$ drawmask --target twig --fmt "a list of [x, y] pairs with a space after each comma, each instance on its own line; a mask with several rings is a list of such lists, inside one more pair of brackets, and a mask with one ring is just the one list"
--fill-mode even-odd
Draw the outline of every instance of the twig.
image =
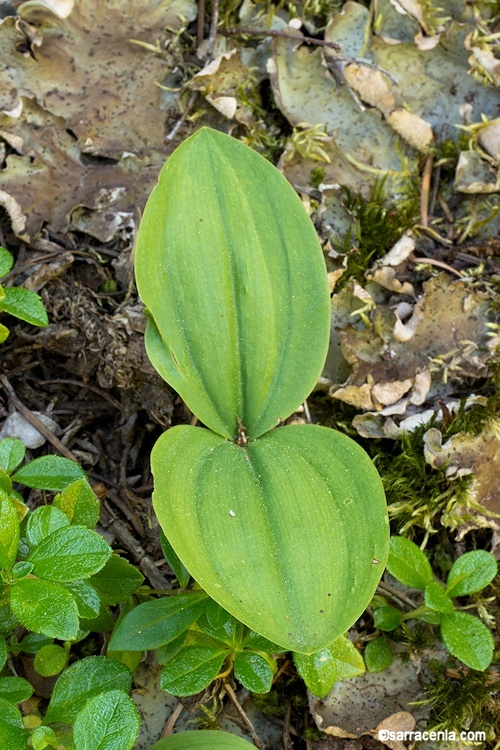
[[422, 263], [435, 266], [443, 269], [449, 272], [454, 274], [460, 278], [462, 278], [462, 274], [458, 271], [449, 265], [443, 262], [436, 259], [423, 257], [415, 257], [412, 253], [409, 257], [410, 260], [415, 263]]
[[427, 227], [428, 225], [428, 217], [429, 197], [433, 164], [433, 157], [430, 153], [426, 158], [421, 190], [420, 201], [420, 206], [421, 222], [422, 226]]
[[163, 738], [172, 734], [175, 724], [181, 713], [184, 707], [179, 701], [176, 706], [173, 710], [169, 717], [161, 734], [160, 738]]
[[392, 597], [401, 601], [409, 606], [413, 609], [417, 608], [416, 607], [415, 603], [410, 599], [390, 585], [382, 581], [380, 581], [377, 588], [382, 590], [383, 593], [389, 593]]
[[292, 750], [292, 747], [290, 735], [291, 708], [291, 702], [290, 699], [287, 703], [282, 733], [282, 738], [283, 746], [284, 750]]
[[287, 657], [276, 673], [273, 678], [272, 683], [273, 685], [285, 671], [288, 667], [290, 663], [290, 661]]
[[219, 14], [219, 0], [213, 0], [212, 15], [207, 48], [207, 56], [206, 54], [207, 63], [211, 61], [213, 56], [218, 26]]
[[114, 406], [116, 409], [121, 410], [122, 408], [121, 404], [113, 397], [98, 387], [76, 380], [63, 378], [54, 378], [56, 379], [44, 380], [44, 384], [65, 384], [74, 385], [87, 390], [94, 392]]
[[197, 42], [198, 48], [203, 41], [204, 37], [204, 26], [205, 4], [205, 0], [198, 0], [198, 5], [197, 28]]
[[333, 49], [337, 51], [341, 51], [341, 47], [338, 44], [324, 40], [319, 40], [308, 36], [298, 35], [284, 31], [280, 31], [271, 29], [267, 30], [264, 29], [260, 30], [251, 29], [246, 27], [236, 28], [238, 27], [231, 27], [229, 28], [220, 30], [220, 34], [229, 36], [236, 35], [261, 36], [268, 36], [278, 38], [287, 38], [301, 43], [305, 42], [314, 45]]
[[73, 453], [56, 437], [40, 419], [18, 399], [12, 386], [6, 376], [0, 374], [0, 379], [6, 392], [7, 392], [9, 399], [16, 410], [22, 414], [45, 438], [60, 453], [69, 459], [78, 463], [77, 459]]
[[228, 682], [224, 681], [224, 688], [250, 733], [254, 745], [262, 750], [265, 750], [265, 746], [258, 736], [253, 725], [238, 700], [234, 691]]
[[176, 123], [171, 131], [167, 134], [166, 139], [170, 141], [173, 140], [181, 126], [183, 125], [193, 106], [197, 96], [197, 92], [193, 92], [184, 111], [179, 119]]

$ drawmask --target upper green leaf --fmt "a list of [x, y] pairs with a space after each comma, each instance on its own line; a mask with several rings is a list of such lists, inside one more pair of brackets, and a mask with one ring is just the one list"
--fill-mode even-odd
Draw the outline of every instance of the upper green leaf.
[[81, 467], [75, 461], [59, 456], [50, 455], [37, 458], [22, 467], [12, 476], [13, 481], [18, 482], [31, 488], [50, 490], [60, 492], [77, 479], [85, 478], [85, 473]]
[[19, 541], [20, 529], [17, 513], [13, 503], [2, 489], [0, 491], [0, 567], [6, 569], [10, 569], [16, 559]]
[[237, 140], [204, 127], [188, 139], [170, 157], [146, 206], [139, 231], [136, 255], [136, 275], [139, 292], [150, 314], [145, 341], [150, 360], [163, 378], [174, 387], [205, 426], [230, 439], [236, 434], [238, 417], [252, 439], [264, 433], [291, 414], [309, 394], [320, 375], [327, 352], [330, 320], [330, 304], [325, 264], [315, 230], [302, 203], [286, 179], [269, 162]]
[[450, 597], [444, 590], [442, 586], [436, 581], [432, 581], [425, 587], [425, 604], [432, 609], [441, 613], [451, 612], [454, 608], [453, 603]]
[[230, 649], [222, 647], [187, 646], [180, 651], [174, 659], [167, 661], [162, 670], [160, 677], [160, 688], [176, 696], [188, 696], [199, 692], [209, 685], [217, 676]]
[[470, 668], [481, 671], [485, 670], [489, 665], [493, 656], [493, 638], [488, 628], [477, 618], [467, 613], [455, 611], [441, 615], [441, 636], [446, 647], [450, 653]]
[[0, 677], [0, 698], [6, 699], [13, 703], [17, 703], [22, 702], [30, 698], [34, 691], [34, 689], [30, 683], [25, 679], [17, 676], [8, 676], [6, 677]]
[[91, 698], [77, 716], [74, 725], [73, 735], [75, 744], [75, 750], [131, 750], [135, 744], [138, 735], [140, 723], [139, 715], [131, 698], [124, 692], [120, 690], [112, 690]]
[[0, 441], [0, 467], [4, 469], [9, 474], [13, 472], [21, 463], [25, 457], [26, 448], [22, 441], [16, 438], [5, 438]]
[[135, 608], [121, 620], [109, 644], [110, 649], [115, 651], [128, 650], [143, 650], [156, 648], [175, 639], [197, 619], [206, 605], [207, 598], [205, 593], [169, 596], [144, 603]]
[[247, 690], [256, 693], [267, 693], [271, 689], [273, 676], [276, 671], [276, 664], [272, 657], [250, 651], [240, 651], [236, 656], [234, 664], [234, 672], [235, 676]]
[[414, 543], [405, 537], [397, 536], [393, 536], [390, 540], [390, 547], [389, 558], [387, 564], [387, 568], [390, 573], [401, 582], [408, 586], [424, 590], [427, 584], [433, 580], [432, 570], [429, 562], [424, 552]]
[[102, 600], [109, 605], [114, 605], [122, 602], [129, 596], [137, 591], [144, 581], [144, 577], [137, 568], [114, 552], [102, 569], [95, 574], [89, 579], [89, 583], [98, 591]]
[[363, 658], [354, 646], [345, 636], [342, 636], [329, 646], [313, 654], [309, 655], [294, 653], [294, 661], [300, 675], [304, 680], [308, 688], [319, 697], [326, 696], [336, 681], [356, 676], [364, 672], [365, 668]]
[[35, 578], [22, 579], [10, 587], [10, 602], [13, 613], [26, 628], [45, 635], [62, 640], [75, 639], [79, 624], [77, 607], [73, 596], [59, 584]]
[[333, 430], [313, 425], [295, 425], [273, 430], [243, 448], [207, 430], [188, 426], [173, 427], [161, 436], [151, 455], [155, 486], [153, 498], [155, 512], [176, 553], [207, 593], [232, 615], [283, 649], [311, 653], [331, 643], [351, 626], [368, 605], [382, 573], [388, 552], [388, 527], [385, 500], [379, 476], [367, 455], [353, 440]]
[[100, 508], [100, 504], [89, 483], [86, 479], [78, 479], [67, 486], [66, 486], [62, 493], [55, 497], [53, 503], [54, 506], [61, 509], [66, 515], [71, 523], [84, 526], [88, 528], [93, 529], [98, 521]]
[[446, 586], [446, 590], [449, 596], [454, 597], [467, 595], [481, 590], [491, 582], [497, 573], [498, 567], [496, 560], [492, 554], [484, 550], [478, 550], [466, 553], [456, 560], [448, 575]]
[[61, 582], [75, 581], [90, 577], [102, 568], [112, 553], [111, 549], [100, 535], [82, 526], [64, 526], [54, 531], [39, 542], [31, 551], [27, 559], [34, 564], [34, 573], [39, 577]]
[[5, 293], [5, 297], [0, 301], [0, 309], [16, 317], [33, 325], [44, 327], [48, 324], [47, 314], [42, 301], [39, 295], [32, 291], [21, 287], [9, 287], [4, 289]]
[[91, 656], [76, 662], [67, 668], [58, 679], [54, 687], [47, 711], [46, 718], [47, 723], [57, 722], [64, 723], [71, 723], [89, 699], [101, 693], [113, 690], [122, 690], [128, 693], [132, 683], [132, 675], [130, 670], [122, 663], [110, 660], [102, 656]]
[[9, 272], [13, 265], [14, 261], [12, 254], [7, 251], [4, 247], [0, 247], [0, 279], [4, 276]]
[[70, 522], [65, 514], [57, 508], [50, 506], [43, 506], [34, 510], [28, 517], [26, 528], [26, 534], [29, 544], [32, 546], [39, 544], [42, 540], [56, 530], [63, 527], [68, 526]]
[[364, 658], [367, 669], [371, 672], [380, 672], [386, 669], [392, 662], [392, 651], [389, 639], [386, 635], [382, 635], [367, 643], [366, 648], [365, 647]]

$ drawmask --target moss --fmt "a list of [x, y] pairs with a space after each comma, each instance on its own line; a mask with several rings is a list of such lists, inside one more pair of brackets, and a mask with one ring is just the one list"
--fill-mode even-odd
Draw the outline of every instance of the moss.
[[353, 220], [353, 224], [341, 243], [334, 243], [336, 250], [347, 255], [347, 267], [337, 285], [336, 291], [340, 291], [352, 277], [359, 282], [363, 282], [366, 269], [376, 260], [387, 253], [408, 228], [413, 225], [418, 215], [418, 204], [414, 199], [396, 203], [388, 200], [385, 187], [385, 179], [375, 181], [368, 199], [344, 186], [342, 190], [342, 203]]

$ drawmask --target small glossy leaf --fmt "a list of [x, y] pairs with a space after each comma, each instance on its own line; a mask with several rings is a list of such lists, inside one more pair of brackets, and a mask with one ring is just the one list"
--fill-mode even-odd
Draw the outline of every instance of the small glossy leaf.
[[109, 605], [115, 605], [124, 601], [140, 587], [144, 581], [144, 577], [136, 567], [132, 565], [126, 560], [114, 552], [101, 570], [87, 580], [98, 592], [104, 602]]
[[467, 666], [478, 671], [483, 671], [490, 665], [493, 655], [493, 640], [490, 630], [478, 618], [466, 613], [457, 611], [441, 615], [441, 636], [444, 643], [449, 652]]
[[444, 613], [453, 611], [454, 607], [451, 598], [446, 593], [442, 586], [437, 581], [432, 581], [426, 585], [425, 592], [425, 604], [432, 609], [438, 612]]
[[405, 537], [393, 536], [390, 540], [390, 548], [389, 557], [387, 563], [387, 568], [390, 573], [401, 582], [408, 586], [424, 590], [427, 584], [434, 580], [430, 564], [424, 552], [414, 543]]
[[32, 572], [33, 568], [33, 564], [26, 561], [20, 561], [15, 563], [11, 570], [12, 577], [16, 580], [19, 580], [26, 577]]
[[9, 636], [12, 632], [20, 623], [12, 611], [10, 604], [10, 592], [11, 586], [5, 586], [2, 590], [2, 586], [0, 582], [0, 636]]
[[281, 653], [284, 650], [279, 645], [264, 638], [254, 631], [249, 631], [244, 638], [242, 644], [242, 648], [247, 649], [275, 654]]
[[43, 327], [48, 324], [48, 318], [41, 297], [33, 291], [20, 287], [9, 287], [4, 289], [5, 293], [5, 297], [0, 302], [0, 309], [16, 317], [33, 325]]
[[2, 670], [6, 662], [8, 653], [7, 646], [5, 638], [1, 637], [0, 638], [0, 671]]
[[86, 479], [78, 479], [66, 487], [63, 492], [54, 498], [53, 505], [64, 512], [72, 524], [84, 526], [90, 529], [94, 528], [99, 518], [100, 504], [89, 483]]
[[175, 388], [204, 425], [227, 438], [234, 437], [239, 416], [252, 439], [264, 433], [291, 414], [309, 394], [320, 375], [327, 352], [330, 315], [330, 302], [323, 256], [314, 227], [294, 189], [270, 163], [242, 143], [219, 132], [203, 127], [176, 150], [165, 166], [145, 208], [138, 236], [135, 265], [138, 290], [150, 314], [146, 336], [147, 353], [161, 376]]
[[12, 610], [19, 621], [28, 629], [61, 640], [70, 640], [76, 637], [79, 625], [77, 608], [74, 597], [58, 583], [33, 578], [31, 579], [24, 579], [11, 586], [10, 595], [10, 602]]
[[329, 646], [312, 655], [294, 653], [294, 661], [299, 673], [312, 693], [320, 697], [327, 695], [334, 683], [339, 680], [353, 677], [363, 673], [365, 668], [362, 656], [346, 637], [343, 636]]
[[0, 746], [9, 750], [26, 750], [27, 746], [28, 734], [27, 730], [26, 730], [21, 727], [15, 726], [0, 718]]
[[206, 605], [207, 597], [203, 592], [199, 594], [182, 594], [149, 601], [138, 606], [125, 616], [118, 626], [111, 639], [109, 646], [112, 650], [141, 650], [154, 649], [175, 639], [193, 623], [200, 615]]
[[44, 506], [38, 508], [29, 515], [26, 527], [26, 534], [29, 544], [32, 546], [38, 545], [43, 539], [58, 529], [69, 525], [69, 520], [62, 511], [55, 507], [48, 506]]
[[248, 742], [237, 736], [223, 731], [214, 730], [200, 730], [198, 731], [184, 731], [161, 739], [149, 748], [149, 750], [248, 750], [251, 746]]
[[177, 425], [162, 435], [152, 451], [152, 466], [155, 483], [153, 505], [161, 525], [181, 560], [208, 594], [237, 619], [284, 649], [313, 653], [347, 631], [368, 605], [383, 571], [388, 551], [388, 523], [381, 481], [370, 459], [354, 441], [334, 430], [313, 425], [293, 425], [274, 430], [243, 448], [205, 429]]
[[191, 576], [176, 554], [170, 543], [162, 530], [160, 528], [160, 540], [162, 551], [166, 561], [171, 568], [175, 575], [179, 584], [179, 587], [183, 589], [187, 587]]
[[441, 614], [437, 611], [430, 610], [428, 611], [415, 614], [415, 619], [417, 619], [430, 624], [436, 625], [440, 623], [441, 619]]
[[12, 481], [7, 473], [4, 469], [0, 467], [0, 490], [2, 490], [9, 496], [12, 491]]
[[37, 458], [20, 468], [12, 477], [13, 481], [18, 482], [28, 487], [33, 488], [42, 489], [60, 492], [77, 479], [86, 478], [83, 469], [74, 461], [60, 456], [50, 455]]
[[30, 698], [34, 691], [34, 689], [28, 681], [23, 678], [15, 676], [10, 676], [6, 677], [0, 677], [0, 698], [5, 699], [13, 703], [20, 703]]
[[42, 634], [34, 633], [28, 633], [16, 647], [15, 653], [23, 652], [33, 654], [35, 654], [42, 646], [51, 644], [53, 639]]
[[13, 472], [22, 462], [26, 452], [26, 448], [20, 439], [13, 438], [5, 438], [0, 441], [0, 467], [4, 469], [9, 474]]
[[9, 570], [14, 563], [16, 559], [19, 542], [20, 532], [20, 526], [16, 510], [14, 505], [4, 491], [0, 490], [0, 567]]
[[207, 616], [206, 610], [197, 621], [197, 627], [214, 639], [229, 645], [233, 650], [240, 646], [243, 635], [243, 625], [231, 615], [220, 607], [221, 612], [226, 614], [225, 621], [218, 627], [213, 627]]
[[72, 594], [76, 603], [80, 618], [92, 619], [98, 616], [101, 608], [101, 602], [98, 594], [95, 588], [86, 581], [75, 581], [64, 583], [64, 588]]
[[3, 247], [0, 247], [0, 278], [6, 275], [11, 269], [13, 265], [14, 261], [12, 254]]
[[58, 747], [58, 742], [56, 734], [52, 728], [45, 726], [39, 726], [31, 733], [31, 743], [34, 750], [46, 750], [46, 748], [52, 749]]
[[46, 722], [72, 723], [79, 712], [90, 699], [99, 694], [114, 690], [120, 690], [128, 693], [132, 684], [132, 673], [125, 665], [102, 656], [91, 656], [76, 662], [68, 667], [57, 680], [47, 709]]
[[[22, 715], [18, 707], [13, 702], [2, 697], [0, 700], [0, 720], [12, 726], [22, 728], [23, 726], [23, 722]], [[0, 743], [0, 747], [4, 747]]]
[[193, 647], [184, 647], [175, 658], [165, 664], [160, 675], [160, 685], [161, 689], [180, 697], [196, 694], [209, 685], [217, 676], [230, 649], [211, 647]]
[[94, 574], [103, 567], [113, 551], [100, 535], [82, 526], [66, 526], [53, 532], [32, 549], [27, 559], [34, 564], [34, 573], [41, 578], [62, 582], [81, 580]]
[[172, 641], [159, 647], [155, 652], [158, 664], [162, 665], [166, 663], [177, 655], [183, 647], [186, 641], [187, 631], [185, 631]]
[[41, 675], [45, 677], [54, 676], [58, 674], [65, 668], [68, 661], [69, 654], [67, 650], [55, 644], [46, 645], [39, 649], [35, 656], [34, 663], [35, 670]]
[[[5, 342], [10, 334], [10, 330], [4, 325], [0, 323], [0, 344]], [[1, 287], [0, 288], [0, 292], [2, 292], [3, 291]], [[0, 296], [1, 298], [1, 293]]]
[[403, 620], [403, 613], [391, 606], [385, 606], [375, 610], [373, 614], [374, 621], [374, 625], [381, 630], [386, 631], [391, 631], [398, 627]]
[[450, 571], [447, 579], [446, 590], [449, 596], [454, 597], [467, 595], [481, 590], [491, 582], [497, 573], [498, 567], [496, 560], [492, 554], [484, 550], [478, 550], [466, 553], [457, 559]]
[[93, 697], [78, 714], [75, 721], [73, 733], [75, 745], [75, 750], [131, 750], [135, 744], [138, 735], [140, 724], [138, 712], [131, 698], [124, 692], [120, 690], [112, 690]]
[[384, 634], [367, 643], [364, 653], [364, 659], [368, 670], [375, 673], [383, 671], [389, 667], [392, 661], [392, 651], [389, 639]]
[[276, 664], [272, 658], [250, 651], [240, 651], [236, 656], [234, 664], [234, 672], [235, 676], [247, 690], [258, 694], [267, 693], [271, 689], [273, 677], [276, 671]]
[[115, 620], [108, 606], [101, 601], [100, 606], [99, 613], [96, 617], [90, 618], [81, 618], [80, 625], [81, 629], [93, 632], [105, 633], [112, 631], [115, 625]]

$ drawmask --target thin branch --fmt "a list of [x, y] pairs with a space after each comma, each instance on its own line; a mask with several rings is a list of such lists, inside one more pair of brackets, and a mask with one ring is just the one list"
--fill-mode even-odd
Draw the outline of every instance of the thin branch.
[[296, 34], [270, 29], [257, 30], [245, 27], [231, 27], [226, 29], [221, 29], [219, 33], [230, 36], [235, 35], [260, 36], [269, 36], [275, 38], [287, 38], [301, 43], [305, 42], [314, 45], [333, 49], [337, 51], [341, 51], [341, 47], [338, 44], [324, 40], [320, 40], [307, 36], [299, 36]]
[[252, 723], [239, 702], [234, 691], [228, 682], [224, 681], [224, 688], [250, 733], [254, 745], [261, 750], [264, 750], [265, 746], [264, 745], [258, 736]]
[[176, 706], [173, 710], [168, 719], [162, 732], [160, 737], [163, 738], [171, 735], [178, 718], [182, 712], [184, 708], [181, 702], [178, 702]]
[[63, 444], [37, 416], [18, 399], [13, 388], [8, 379], [4, 375], [0, 375], [0, 379], [11, 403], [17, 411], [23, 415], [43, 436], [58, 452], [69, 459], [78, 463], [76, 456]]
[[197, 42], [198, 48], [203, 41], [204, 37], [204, 26], [205, 4], [205, 0], [198, 0], [198, 5], [197, 28]]
[[170, 132], [166, 137], [167, 140], [171, 141], [176, 135], [181, 126], [183, 125], [191, 110], [193, 106], [197, 96], [197, 92], [193, 92], [183, 113]]
[[215, 43], [217, 33], [219, 16], [219, 0], [213, 0], [212, 13], [211, 23], [209, 33], [208, 43], [207, 50], [207, 62], [210, 62], [212, 60], [214, 51]]
[[420, 208], [421, 222], [422, 226], [427, 227], [429, 214], [428, 210], [429, 206], [429, 197], [433, 164], [433, 157], [430, 153], [426, 158], [421, 190], [420, 201]]

